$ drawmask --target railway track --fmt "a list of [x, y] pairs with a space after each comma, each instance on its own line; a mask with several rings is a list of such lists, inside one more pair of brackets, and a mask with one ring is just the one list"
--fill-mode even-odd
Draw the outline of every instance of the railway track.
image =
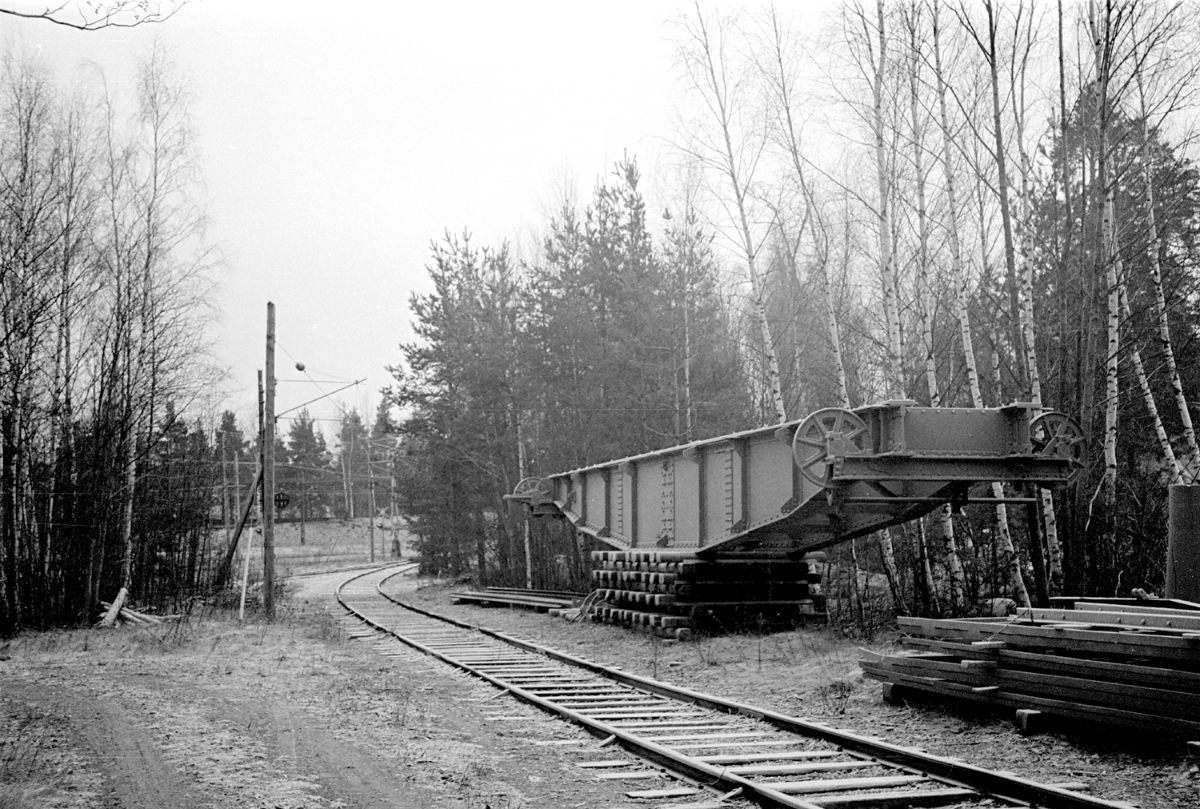
[[578, 725], [643, 762], [607, 757], [578, 764], [602, 777], [634, 781], [667, 778], [670, 785], [628, 792], [634, 798], [688, 799], [690, 808], [723, 806], [722, 800], [737, 797], [765, 806], [798, 809], [868, 809], [916, 806], [966, 807], [1021, 806], [1127, 809], [1131, 806], [1082, 794], [1074, 784], [1043, 784], [806, 720], [665, 684], [435, 614], [404, 603], [385, 592], [382, 585], [411, 565], [361, 573], [347, 579], [337, 590], [338, 602], [359, 621], [439, 660], [482, 679], [517, 698]]

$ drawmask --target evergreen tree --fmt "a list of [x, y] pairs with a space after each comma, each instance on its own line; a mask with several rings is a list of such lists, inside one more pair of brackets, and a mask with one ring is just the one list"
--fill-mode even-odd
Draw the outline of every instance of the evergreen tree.
[[341, 476], [342, 494], [338, 511], [343, 518], [350, 519], [369, 515], [368, 477], [367, 466], [369, 454], [368, 433], [360, 415], [355, 408], [344, 412], [339, 425], [336, 465]]
[[308, 409], [302, 409], [292, 420], [287, 432], [287, 447], [276, 456], [286, 460], [286, 466], [277, 470], [277, 485], [291, 495], [288, 512], [304, 521], [326, 517], [336, 503], [340, 502], [340, 477], [332, 467], [332, 460], [323, 435], [316, 427]]

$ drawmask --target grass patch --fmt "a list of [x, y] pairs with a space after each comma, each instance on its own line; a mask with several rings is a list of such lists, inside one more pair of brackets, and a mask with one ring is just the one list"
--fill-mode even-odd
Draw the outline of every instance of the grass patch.
[[[353, 520], [328, 520], [308, 521], [304, 526], [304, 542], [301, 543], [300, 522], [276, 523], [273, 533], [278, 577], [325, 571], [367, 564], [372, 562], [371, 533], [366, 517]], [[393, 532], [386, 522], [376, 522], [374, 534], [374, 562], [385, 562], [392, 558], [393, 539], [398, 539], [402, 556], [407, 559], [412, 555], [416, 538], [403, 529]], [[250, 577], [253, 582], [261, 580], [262, 534], [256, 530], [253, 534]], [[245, 538], [235, 557], [233, 568], [236, 577], [240, 577]], [[224, 531], [217, 531], [213, 538], [218, 547], [224, 547]]]

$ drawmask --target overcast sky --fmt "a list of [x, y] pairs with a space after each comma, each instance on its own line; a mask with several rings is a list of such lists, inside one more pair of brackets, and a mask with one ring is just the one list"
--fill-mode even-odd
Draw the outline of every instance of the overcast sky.
[[[69, 82], [85, 60], [101, 65], [110, 84], [130, 97], [137, 64], [158, 37], [188, 81], [206, 191], [210, 239], [224, 258], [218, 272], [220, 321], [211, 329], [217, 361], [230, 370], [228, 405], [249, 421], [253, 411], [255, 371], [263, 365], [266, 301], [277, 303], [280, 380], [303, 378], [291, 366], [301, 360], [314, 380], [367, 379], [361, 389], [334, 397], [331, 402], [374, 409], [378, 388], [390, 381], [383, 367], [398, 360], [397, 343], [409, 338], [407, 302], [411, 291], [425, 289], [428, 246], [446, 230], [470, 229], [482, 244], [512, 238], [530, 243], [564, 184], [573, 184], [584, 198], [625, 150], [638, 156], [651, 183], [672, 132], [681, 85], [674, 59], [674, 21], [690, 7], [684, 2], [522, 2], [354, 3], [338, 14], [336, 4], [193, 0], [165, 24], [83, 33], [40, 21], [0, 17], [3, 42], [39, 51], [60, 82]], [[281, 382], [278, 411], [334, 390], [338, 384]], [[337, 408], [313, 405], [315, 415], [334, 419]]]

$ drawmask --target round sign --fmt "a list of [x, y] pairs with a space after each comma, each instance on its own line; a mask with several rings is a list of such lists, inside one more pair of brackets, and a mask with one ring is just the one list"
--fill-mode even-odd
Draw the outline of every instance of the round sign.
[[283, 509], [289, 504], [290, 500], [289, 495], [284, 492], [277, 492], [274, 496], [274, 504], [277, 509]]

